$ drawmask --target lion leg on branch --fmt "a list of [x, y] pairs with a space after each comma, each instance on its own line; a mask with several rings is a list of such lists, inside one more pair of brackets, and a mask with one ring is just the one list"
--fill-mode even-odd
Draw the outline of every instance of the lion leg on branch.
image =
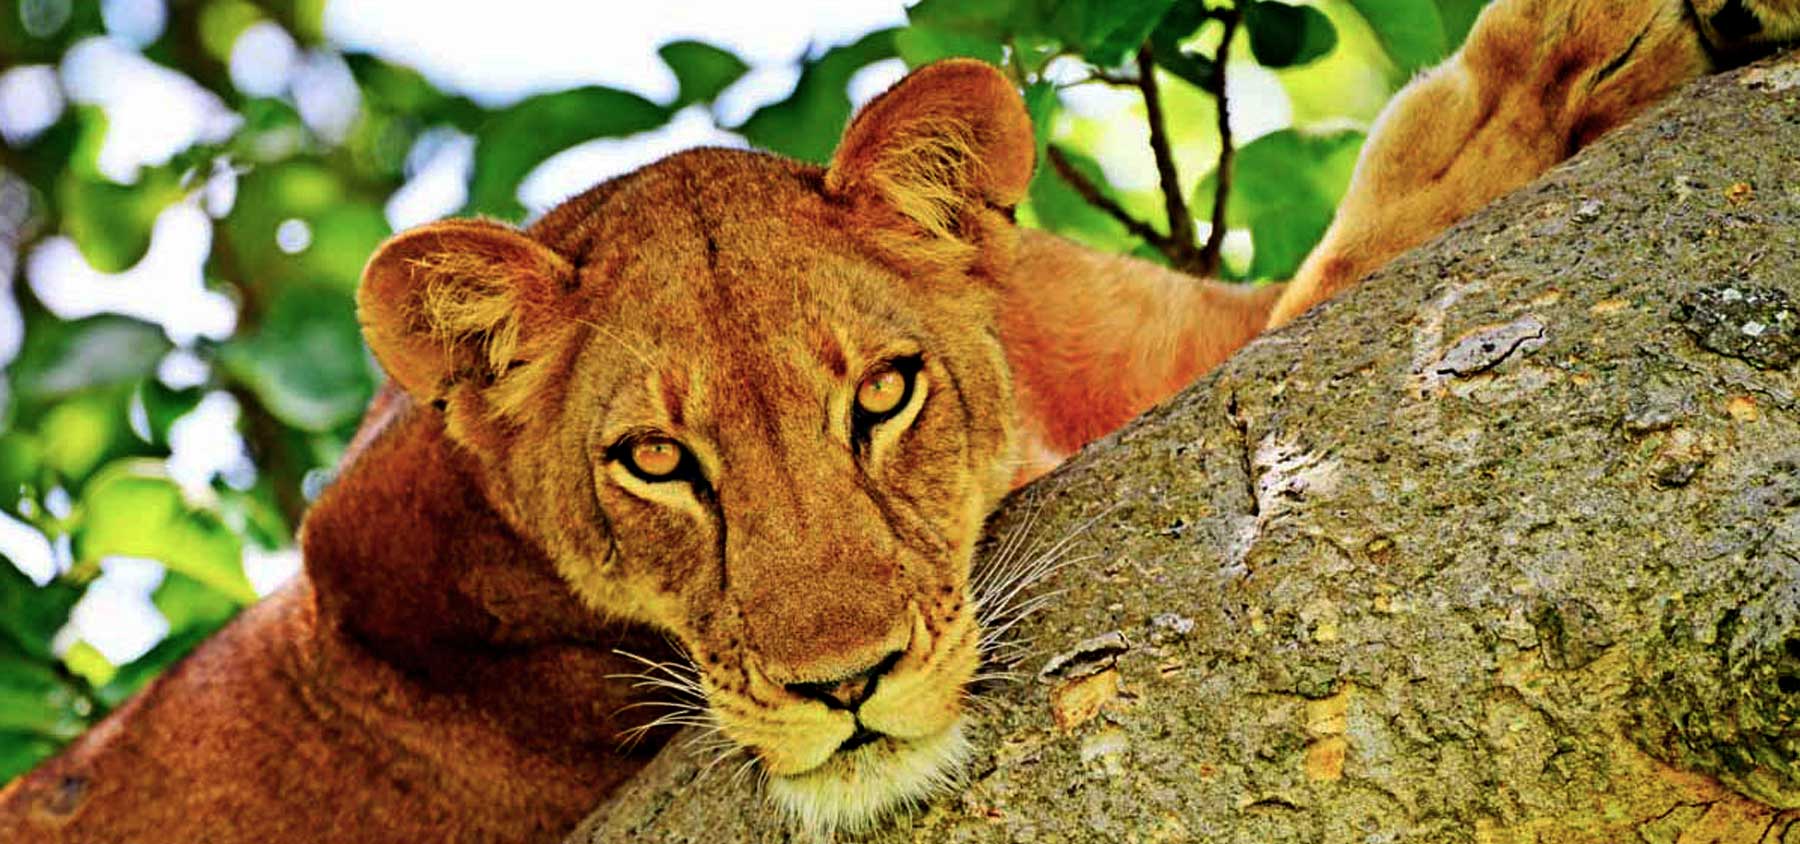
[[1376, 122], [1333, 222], [1271, 314], [1270, 327], [1282, 325], [1501, 195], [1521, 186], [1711, 67], [1706, 49], [1681, 0], [1501, 0], [1483, 11], [1463, 48], [1446, 62], [1420, 76], [1396, 96]]

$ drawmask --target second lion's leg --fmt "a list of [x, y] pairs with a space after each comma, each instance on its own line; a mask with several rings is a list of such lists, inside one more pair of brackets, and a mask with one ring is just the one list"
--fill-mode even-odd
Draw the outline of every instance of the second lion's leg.
[[1376, 121], [1335, 219], [1271, 314], [1270, 326], [1280, 325], [1360, 279], [1365, 274], [1499, 196], [1522, 185], [1711, 67], [1708, 54], [1684, 0], [1498, 0], [1481, 14], [1461, 51], [1404, 88]]

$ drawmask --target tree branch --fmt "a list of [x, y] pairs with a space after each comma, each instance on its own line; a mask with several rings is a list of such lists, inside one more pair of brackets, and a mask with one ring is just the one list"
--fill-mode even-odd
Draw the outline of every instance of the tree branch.
[[1201, 256], [1195, 244], [1195, 224], [1182, 191], [1169, 140], [1166, 120], [1161, 104], [1159, 86], [1156, 80], [1154, 58], [1150, 47], [1147, 43], [1138, 50], [1137, 59], [1139, 70], [1138, 85], [1145, 103], [1151, 145], [1164, 197], [1169, 233], [1162, 249], [1176, 268], [1198, 274], [1201, 270]]
[[1097, 82], [1113, 86], [1137, 88], [1140, 83], [1138, 77], [1112, 73], [1100, 69], [1096, 69], [1080, 82]]
[[1077, 169], [1062, 150], [1052, 145], [1047, 148], [1047, 156], [1060, 177], [1090, 204], [1120, 222], [1129, 232], [1168, 254], [1168, 238], [1148, 224], [1138, 219], [1109, 197], [1095, 184]]
[[1215, 189], [1210, 217], [1210, 231], [1198, 257], [1197, 274], [1204, 276], [1216, 276], [1220, 266], [1223, 240], [1227, 231], [1226, 210], [1228, 198], [1232, 184], [1232, 173], [1235, 151], [1229, 118], [1229, 106], [1225, 82], [1225, 78], [1230, 46], [1240, 19], [1239, 13], [1235, 9], [1219, 11], [1216, 16], [1224, 25], [1224, 35], [1214, 59], [1212, 93], [1216, 99], [1217, 121], [1217, 132], [1220, 142], [1220, 149], [1215, 170]]

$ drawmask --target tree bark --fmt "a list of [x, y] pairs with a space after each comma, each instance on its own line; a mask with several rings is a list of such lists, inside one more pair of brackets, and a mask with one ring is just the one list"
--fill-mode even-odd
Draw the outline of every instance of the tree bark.
[[[1017, 667], [1025, 680], [989, 691], [975, 730], [979, 750], [963, 789], [869, 837], [874, 841], [1524, 842], [1800, 842], [1800, 365], [1800, 55], [1709, 79], [1383, 270], [1356, 290], [1252, 345], [1203, 380], [1012, 499], [989, 527], [997, 537], [1023, 525], [1045, 546], [1069, 535], [1079, 561], [1054, 579], [1062, 597], [1021, 627], [1037, 650]], [[807, 841], [726, 765], [708, 775], [679, 742], [599, 810], [570, 842]], [[1115, 631], [1125, 648], [1089, 648], [1053, 674], [1039, 675], [1053, 656]]]

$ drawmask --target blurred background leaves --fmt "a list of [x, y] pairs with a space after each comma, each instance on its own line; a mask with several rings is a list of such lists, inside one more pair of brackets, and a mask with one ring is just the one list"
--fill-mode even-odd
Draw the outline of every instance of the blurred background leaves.
[[[922, 0], [909, 8], [888, 0], [861, 32], [828, 36], [771, 64], [704, 37], [674, 37], [646, 22], [658, 14], [541, 3], [485, 13], [532, 17], [538, 27], [622, 27], [672, 85], [545, 84], [497, 93], [466, 82], [472, 59], [452, 52], [409, 67], [410, 49], [356, 47], [355, 25], [377, 5], [343, 0], [0, 0], [0, 271], [9, 281], [0, 308], [0, 782], [53, 753], [298, 567], [292, 535], [308, 501], [323, 488], [380, 376], [358, 337], [352, 297], [364, 259], [394, 229], [457, 213], [523, 221], [589, 184], [698, 141], [748, 145], [823, 163], [855, 105], [918, 64], [957, 55], [999, 63], [1023, 89], [1045, 153], [1065, 166], [1040, 168], [1019, 219], [1095, 246], [1182, 264], [1213, 240], [1217, 275], [1249, 282], [1290, 274], [1330, 220], [1370, 120], [1403, 80], [1456, 48], [1482, 0]], [[481, 14], [425, 5], [406, 41], [361, 40], [428, 48], [453, 18], [479, 33]], [[773, 3], [751, 5], [766, 31], [813, 33], [818, 16]], [[1192, 207], [1192, 243], [1173, 235], [1164, 192]], [[1145, 68], [1152, 68], [1162, 124], [1147, 122]], [[505, 70], [544, 59], [529, 43], [512, 47]], [[1222, 160], [1229, 169], [1222, 219], [1213, 220]], [[1153, 132], [1171, 148], [1167, 167], [1151, 154]], [[760, 35], [735, 32], [740, 51]]]

